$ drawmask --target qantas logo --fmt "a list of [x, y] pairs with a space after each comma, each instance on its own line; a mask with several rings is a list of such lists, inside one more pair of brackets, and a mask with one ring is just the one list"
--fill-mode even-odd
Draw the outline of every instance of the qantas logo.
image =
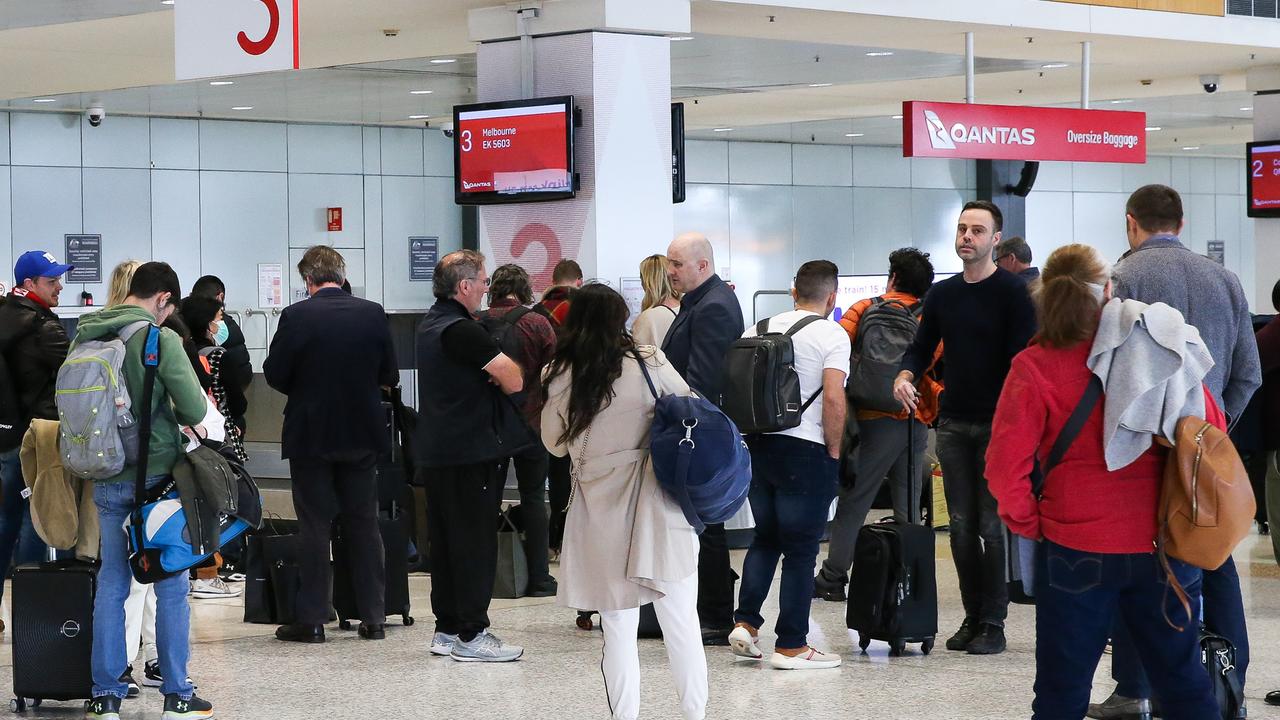
[[1034, 128], [1019, 128], [1000, 126], [986, 126], [978, 125], [968, 126], [962, 123], [956, 123], [948, 127], [933, 110], [923, 110], [930, 143], [935, 150], [955, 150], [958, 143], [963, 144], [967, 143], [997, 145], [1034, 145], [1036, 141]]
[[463, 190], [484, 189], [493, 189], [493, 182], [471, 182], [464, 180], [463, 183]]

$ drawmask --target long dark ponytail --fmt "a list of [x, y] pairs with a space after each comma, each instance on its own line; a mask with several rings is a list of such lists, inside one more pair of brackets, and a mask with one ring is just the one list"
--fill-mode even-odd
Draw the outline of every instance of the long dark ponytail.
[[620, 294], [602, 283], [590, 283], [573, 293], [568, 314], [543, 386], [543, 398], [545, 403], [550, 383], [558, 376], [567, 374], [571, 377], [566, 429], [557, 442], [563, 445], [582, 434], [590, 425], [598, 413], [609, 406], [614, 396], [613, 385], [621, 375], [624, 358], [635, 346], [625, 326], [630, 310]]

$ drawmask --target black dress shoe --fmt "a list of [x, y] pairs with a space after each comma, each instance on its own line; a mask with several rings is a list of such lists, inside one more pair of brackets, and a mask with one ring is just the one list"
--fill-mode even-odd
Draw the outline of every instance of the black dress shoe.
[[733, 628], [722, 629], [708, 628], [701, 628], [702, 642], [703, 646], [729, 646], [729, 641], [728, 637]]
[[1268, 705], [1275, 706], [1280, 706], [1280, 690], [1276, 690], [1267, 693], [1263, 701]]
[[945, 644], [946, 649], [952, 651], [962, 651], [966, 650], [969, 644], [978, 634], [980, 630], [980, 624], [975, 620], [966, 618], [956, 633], [947, 640]]
[[385, 639], [385, 626], [382, 624], [371, 625], [362, 622], [358, 628], [358, 633], [361, 638], [368, 640], [378, 640]]
[[834, 582], [828, 581], [820, 571], [815, 577], [814, 582], [814, 587], [813, 598], [831, 602], [844, 602], [847, 600], [844, 583]]
[[1002, 653], [1006, 648], [1006, 640], [1003, 628], [992, 624], [983, 624], [981, 630], [967, 646], [966, 650], [968, 654], [981, 655], [990, 655]]
[[295, 624], [284, 625], [278, 628], [275, 635], [278, 640], [289, 642], [312, 643], [324, 643], [326, 639], [324, 625], [317, 625], [294, 623]]

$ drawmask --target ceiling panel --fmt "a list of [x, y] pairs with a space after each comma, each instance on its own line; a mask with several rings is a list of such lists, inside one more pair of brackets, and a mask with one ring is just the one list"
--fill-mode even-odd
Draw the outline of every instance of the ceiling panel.
[[0, 30], [61, 24], [156, 12], [171, 11], [171, 6], [162, 4], [157, 0], [0, 0]]

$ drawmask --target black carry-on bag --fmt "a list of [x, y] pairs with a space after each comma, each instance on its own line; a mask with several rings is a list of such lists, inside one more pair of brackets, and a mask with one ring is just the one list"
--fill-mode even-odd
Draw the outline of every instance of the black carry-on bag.
[[43, 700], [89, 700], [92, 694], [91, 660], [96, 572], [94, 566], [72, 560], [53, 561], [54, 550], [50, 548], [50, 562], [19, 566], [13, 572], [11, 599], [14, 697], [10, 705], [12, 711], [19, 712], [40, 706]]
[[[398, 505], [393, 505], [390, 511], [379, 512], [378, 523], [384, 549], [385, 585], [385, 614], [390, 615], [401, 615], [404, 626], [412, 626], [416, 620], [411, 616], [408, 573], [409, 516], [401, 511]], [[346, 542], [342, 534], [341, 517], [335, 524], [335, 534], [332, 547], [334, 568], [333, 581], [333, 604], [338, 616], [340, 629], [351, 630], [351, 620], [360, 621]]]
[[[902, 656], [908, 643], [920, 643], [922, 653], [927, 656], [934, 646], [937, 630], [937, 599], [935, 565], [935, 538], [932, 529], [920, 522], [920, 509], [916, 503], [909, 503], [909, 522], [888, 521], [865, 526], [859, 532], [849, 587], [846, 618], [847, 627], [858, 632], [860, 648], [865, 652], [872, 640], [888, 642], [892, 656]], [[908, 422], [908, 491], [921, 480], [915, 462], [914, 441], [914, 422]]]

